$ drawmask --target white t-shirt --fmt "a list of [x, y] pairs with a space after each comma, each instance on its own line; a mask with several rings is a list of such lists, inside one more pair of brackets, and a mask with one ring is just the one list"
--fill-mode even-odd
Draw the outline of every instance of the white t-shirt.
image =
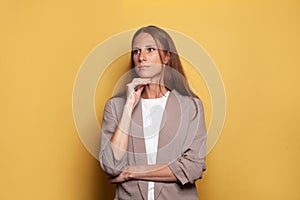
[[[156, 158], [157, 154], [158, 142], [160, 127], [161, 122], [163, 114], [169, 94], [168, 90], [167, 93], [163, 96], [159, 98], [149, 99], [145, 99], [141, 98], [142, 106], [143, 128], [144, 132], [145, 144], [147, 156], [147, 160], [149, 165], [156, 164]], [[150, 181], [148, 183], [148, 200], [154, 200], [154, 182]]]

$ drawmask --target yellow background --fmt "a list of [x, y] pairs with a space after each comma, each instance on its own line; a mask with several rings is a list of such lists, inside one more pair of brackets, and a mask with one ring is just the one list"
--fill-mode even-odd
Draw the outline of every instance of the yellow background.
[[281, 199], [296, 200], [300, 199], [300, 155], [300, 103], [299, 85], [300, 63], [299, 59], [300, 45], [300, 1], [212, 1], [208, 2], [187, 0], [183, 1], [166, 0], [162, 1], [123, 0], [101, 1], [43, 1], [19, 1], [0, 1], [0, 86], [1, 90], [0, 109], [1, 114], [0, 141], [0, 199], [86, 200], [111, 199], [113, 187], [109, 185], [96, 160], [87, 151], [81, 143], [76, 131], [72, 115], [72, 92], [75, 78], [81, 64], [88, 54], [95, 46], [109, 37], [120, 32], [146, 25], [153, 24], [178, 31], [192, 37], [206, 49], [217, 65], [224, 81], [227, 95], [227, 116], [222, 134], [216, 146], [207, 158], [207, 170], [203, 179], [197, 183], [201, 200], [250, 200]]

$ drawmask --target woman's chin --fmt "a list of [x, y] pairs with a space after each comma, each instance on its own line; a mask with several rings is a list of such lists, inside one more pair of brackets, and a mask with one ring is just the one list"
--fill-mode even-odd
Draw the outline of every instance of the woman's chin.
[[146, 73], [137, 73], [140, 78], [152, 78], [153, 76], [153, 75]]
[[158, 74], [152, 73], [142, 72], [138, 72], [137, 75], [141, 78], [148, 78], [155, 79], [159, 79], [160, 75], [160, 73]]

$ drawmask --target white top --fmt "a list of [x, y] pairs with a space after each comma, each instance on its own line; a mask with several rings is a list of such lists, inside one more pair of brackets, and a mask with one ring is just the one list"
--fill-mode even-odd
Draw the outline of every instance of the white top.
[[[145, 99], [141, 98], [142, 104], [143, 129], [144, 131], [145, 144], [147, 156], [147, 160], [149, 165], [156, 164], [156, 158], [157, 154], [158, 142], [160, 127], [161, 122], [163, 114], [169, 94], [168, 90], [167, 93], [163, 97], [151, 99]], [[148, 200], [154, 200], [154, 182], [149, 181], [148, 184]]]

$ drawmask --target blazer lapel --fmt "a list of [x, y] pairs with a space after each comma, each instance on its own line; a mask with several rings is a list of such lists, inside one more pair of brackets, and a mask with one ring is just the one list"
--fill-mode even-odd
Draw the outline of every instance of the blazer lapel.
[[165, 158], [168, 157], [168, 154], [163, 154], [159, 152], [163, 152], [165, 146], [169, 144], [175, 136], [177, 132], [181, 122], [181, 106], [176, 95], [174, 91], [172, 91], [169, 96], [165, 109], [161, 123], [160, 128], [159, 139], [158, 144], [158, 148], [157, 163], [160, 163], [165, 162]]
[[[163, 115], [160, 127], [157, 155], [156, 164], [168, 164], [166, 162], [170, 153], [170, 148], [166, 148], [171, 141], [175, 137], [181, 122], [181, 108], [178, 99], [174, 90], [172, 90], [169, 95]], [[141, 101], [139, 101], [134, 110], [132, 115], [131, 128], [131, 132], [130, 130], [132, 140], [134, 157], [136, 165], [147, 165], [147, 158], [145, 144], [143, 127], [142, 106]], [[143, 199], [147, 199], [148, 193], [148, 185], [147, 181], [138, 180], [138, 185], [143, 197]], [[155, 182], [155, 200], [158, 197], [164, 184], [165, 183]]]
[[[134, 155], [133, 155], [136, 165], [146, 165], [147, 163], [147, 158], [145, 144], [143, 128], [142, 107], [141, 102], [139, 101], [134, 110], [132, 114], [131, 125], [131, 131], [130, 131], [133, 147], [133, 151]], [[143, 199], [147, 199], [148, 193], [148, 184], [146, 181], [138, 180], [138, 183], [140, 191], [143, 197]]]
[[[181, 122], [181, 106], [174, 90], [172, 90], [169, 95], [161, 123], [160, 128], [159, 138], [158, 145], [157, 158], [156, 163], [159, 164], [168, 164], [168, 162], [170, 158], [169, 157], [172, 153], [168, 151], [173, 150], [168, 147], [168, 146], [172, 141], [175, 137], [180, 126]], [[163, 187], [164, 183], [156, 182], [155, 185], [155, 199], [157, 199]]]

